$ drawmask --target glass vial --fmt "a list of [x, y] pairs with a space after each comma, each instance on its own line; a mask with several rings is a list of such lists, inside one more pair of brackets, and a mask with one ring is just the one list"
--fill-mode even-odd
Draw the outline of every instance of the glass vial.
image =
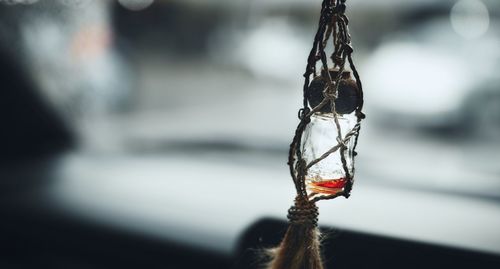
[[[354, 127], [357, 122], [357, 118], [354, 112], [358, 105], [359, 100], [357, 87], [355, 82], [350, 76], [350, 72], [345, 71], [342, 74], [335, 103], [338, 122], [338, 127], [335, 121], [335, 117], [330, 102], [326, 103], [320, 110], [312, 115], [309, 123], [306, 127], [303, 134], [301, 146], [302, 158], [309, 164], [320, 158], [338, 144], [339, 126], [342, 140], [345, 140], [346, 136]], [[327, 194], [325, 195], [335, 194], [342, 191], [349, 178], [353, 176], [354, 169], [353, 165], [354, 151], [354, 136], [345, 143], [347, 147], [344, 151], [339, 148], [323, 159], [310, 167], [306, 175], [306, 185], [310, 193]], [[326, 79], [323, 73], [323, 76], [316, 77], [311, 83], [308, 90], [308, 100], [312, 109], [316, 106], [323, 100], [323, 92], [326, 86]], [[330, 70], [330, 75], [334, 81], [339, 72], [334, 70]], [[342, 153], [346, 161], [347, 173], [342, 162]]]

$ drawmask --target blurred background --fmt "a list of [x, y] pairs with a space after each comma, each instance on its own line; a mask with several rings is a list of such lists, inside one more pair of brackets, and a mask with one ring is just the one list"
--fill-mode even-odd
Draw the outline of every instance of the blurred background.
[[[0, 0], [0, 268], [259, 268], [259, 250], [277, 244], [286, 226], [286, 213], [295, 193], [286, 164], [288, 148], [298, 120], [296, 116], [301, 103], [303, 74], [319, 16], [321, 0]], [[500, 75], [500, 2], [496, 0], [377, 1], [347, 0], [356, 63], [364, 86], [366, 119], [363, 123], [358, 149], [356, 183], [351, 198], [320, 203], [320, 225], [326, 229], [324, 257], [331, 268], [500, 268]]]

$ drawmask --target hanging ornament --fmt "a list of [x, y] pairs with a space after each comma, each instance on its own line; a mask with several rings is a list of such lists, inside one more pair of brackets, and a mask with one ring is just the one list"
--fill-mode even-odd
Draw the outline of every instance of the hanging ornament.
[[[268, 268], [273, 269], [323, 269], [320, 253], [319, 232], [317, 225], [318, 210], [315, 202], [341, 196], [348, 198], [352, 188], [355, 170], [354, 161], [361, 120], [366, 116], [362, 113], [363, 101], [363, 93], [360, 79], [352, 58], [353, 49], [348, 29], [348, 19], [345, 13], [347, 0], [323, 0], [319, 25], [307, 63], [303, 93], [303, 106], [299, 111], [299, 122], [290, 147], [288, 163], [297, 194], [294, 205], [290, 208], [288, 216], [290, 225], [280, 245], [271, 251], [273, 256]], [[326, 51], [331, 48], [329, 59]]]

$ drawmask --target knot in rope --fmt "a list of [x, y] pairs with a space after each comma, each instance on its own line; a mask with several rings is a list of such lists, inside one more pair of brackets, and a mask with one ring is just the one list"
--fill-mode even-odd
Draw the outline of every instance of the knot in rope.
[[332, 83], [331, 87], [329, 86], [326, 87], [325, 91], [323, 91], [323, 97], [326, 99], [332, 100], [336, 100], [338, 96], [336, 91], [331, 90], [331, 89], [332, 86], [335, 90], [335, 82], [332, 82]]
[[298, 202], [296, 201], [294, 206], [291, 207], [288, 212], [288, 218], [292, 224], [296, 224], [309, 225], [315, 227], [317, 226], [318, 219], [318, 215], [319, 215], [317, 206], [312, 202]]
[[336, 139], [337, 143], [342, 147], [340, 148], [345, 148], [348, 146], [344, 143], [346, 142], [341, 138], [337, 137]]
[[[299, 109], [298, 113], [298, 117], [300, 120], [304, 119], [304, 118], [310, 111], [311, 110], [307, 107], [305, 108], [303, 108]], [[307, 123], [311, 120], [306, 118], [305, 120], [308, 120]]]
[[342, 49], [343, 49], [346, 54], [352, 54], [354, 51], [353, 47], [349, 44], [345, 44]]
[[362, 112], [358, 110], [357, 112], [356, 110], [356, 116], [361, 119], [365, 119], [366, 117], [366, 115]]

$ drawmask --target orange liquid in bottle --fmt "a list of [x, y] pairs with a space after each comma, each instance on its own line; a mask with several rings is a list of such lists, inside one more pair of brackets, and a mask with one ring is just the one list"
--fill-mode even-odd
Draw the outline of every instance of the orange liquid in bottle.
[[308, 187], [312, 192], [324, 194], [335, 194], [341, 191], [345, 186], [347, 182], [347, 178], [342, 178], [338, 179], [332, 180], [312, 181], [308, 182]]

